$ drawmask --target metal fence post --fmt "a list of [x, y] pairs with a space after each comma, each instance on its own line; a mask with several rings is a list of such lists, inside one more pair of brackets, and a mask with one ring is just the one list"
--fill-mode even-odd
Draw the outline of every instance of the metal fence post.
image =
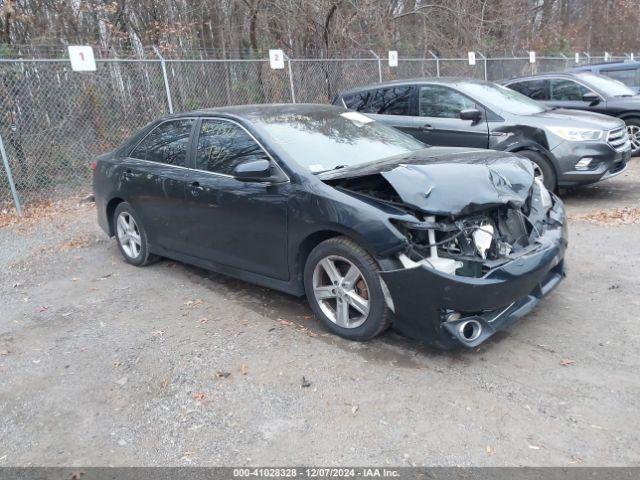
[[430, 55], [436, 60], [436, 76], [439, 77], [440, 77], [440, 60], [438, 56], [430, 50], [429, 51]]
[[0, 135], [0, 151], [9, 184], [13, 198], [15, 207], [17, 212], [20, 217], [22, 217], [22, 210], [20, 202], [15, 186], [7, 155], [5, 150], [3, 141]]
[[286, 59], [288, 66], [290, 89], [292, 103], [296, 103], [294, 84], [292, 73], [291, 58], [287, 55], [283, 53], [285, 59]]
[[487, 59], [481, 52], [477, 52], [479, 56], [483, 59], [484, 71], [484, 80], [486, 81], [488, 80], [487, 65]]
[[153, 49], [156, 54], [160, 60], [163, 76], [166, 93], [168, 105], [169, 113], [173, 115], [173, 106], [171, 94], [168, 79], [165, 60], [156, 47], [154, 45]]
[[589, 53], [587, 52], [583, 52], [583, 53], [587, 59], [587, 63], [588, 65], [591, 64], [591, 57]]
[[379, 83], [382, 83], [382, 72], [381, 59], [373, 50], [369, 50], [369, 51], [377, 60], [378, 65], [378, 69]]

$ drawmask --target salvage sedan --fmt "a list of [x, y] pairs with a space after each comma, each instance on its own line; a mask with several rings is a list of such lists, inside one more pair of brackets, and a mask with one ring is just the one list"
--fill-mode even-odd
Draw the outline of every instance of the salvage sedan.
[[261, 105], [211, 109], [176, 115], [153, 122], [119, 148], [98, 158], [94, 165], [94, 187], [99, 225], [115, 238], [125, 261], [141, 267], [160, 255], [296, 295], [306, 295], [313, 312], [332, 333], [360, 342], [374, 337], [391, 325], [406, 335], [442, 348], [475, 347], [529, 311], [563, 279], [566, 242], [565, 216], [562, 202], [535, 179], [531, 162], [510, 153], [468, 148], [428, 147], [412, 137], [355, 112], [332, 106], [310, 105]]

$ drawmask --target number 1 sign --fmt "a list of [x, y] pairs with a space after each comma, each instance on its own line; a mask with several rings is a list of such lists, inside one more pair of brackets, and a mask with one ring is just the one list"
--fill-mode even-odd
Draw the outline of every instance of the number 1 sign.
[[77, 71], [96, 71], [96, 64], [92, 47], [90, 46], [69, 46], [68, 49], [72, 70]]

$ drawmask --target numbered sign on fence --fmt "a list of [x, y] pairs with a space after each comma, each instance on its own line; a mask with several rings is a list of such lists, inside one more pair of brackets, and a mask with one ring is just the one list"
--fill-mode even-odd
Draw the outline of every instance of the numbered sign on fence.
[[398, 65], [398, 52], [396, 51], [389, 51], [388, 54], [388, 61], [389, 67], [397, 67]]
[[532, 64], [536, 62], [536, 55], [535, 51], [530, 51], [529, 54], [529, 62]]
[[476, 63], [476, 57], [475, 52], [468, 52], [468, 61], [469, 65], [475, 65]]
[[81, 72], [84, 71], [96, 71], [96, 64], [92, 47], [90, 46], [68, 46], [68, 52], [72, 70]]
[[284, 69], [284, 52], [280, 49], [270, 49], [269, 51], [270, 67], [273, 69]]

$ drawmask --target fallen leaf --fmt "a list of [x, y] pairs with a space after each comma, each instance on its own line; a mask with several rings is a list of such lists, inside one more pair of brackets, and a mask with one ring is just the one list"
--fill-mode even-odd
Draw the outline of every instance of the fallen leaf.
[[216, 375], [217, 378], [227, 378], [230, 376], [230, 372], [222, 371], [217, 371], [215, 375]]
[[572, 455], [569, 463], [574, 464], [580, 464], [584, 462], [585, 461], [581, 458], [575, 455]]
[[354, 405], [351, 410], [352, 414], [357, 414], [355, 413], [359, 410], [359, 406], [358, 405]]
[[246, 365], [244, 364], [242, 364], [240, 370], [242, 375], [247, 375], [248, 371], [248, 369]]
[[562, 359], [560, 363], [563, 366], [567, 366], [571, 365], [575, 363], [575, 361], [570, 359]]
[[5, 356], [9, 354], [10, 353], [9, 350], [1, 350], [0, 352], [0, 356]]
[[204, 317], [199, 320], [199, 323], [204, 324], [208, 323], [208, 318]]
[[540, 450], [540, 447], [538, 446], [533, 445], [529, 445], [529, 448], [535, 450]]
[[48, 308], [47, 306], [42, 306], [39, 308], [39, 312], [43, 312], [49, 309]]
[[157, 330], [150, 332], [155, 336], [161, 336], [165, 334], [165, 331], [163, 330]]
[[206, 394], [203, 392], [196, 392], [193, 396], [193, 398], [199, 401], [201, 401], [205, 399], [206, 398]]
[[311, 384], [303, 375], [302, 380], [301, 388], [307, 388], [311, 386]]
[[283, 325], [287, 326], [291, 326], [295, 324], [294, 323], [290, 321], [283, 319], [278, 319], [278, 322]]

